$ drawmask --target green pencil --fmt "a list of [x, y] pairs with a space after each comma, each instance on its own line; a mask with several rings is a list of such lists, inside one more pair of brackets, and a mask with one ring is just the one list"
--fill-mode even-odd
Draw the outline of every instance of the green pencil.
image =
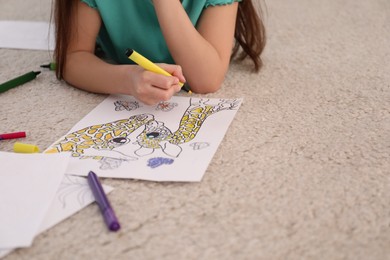
[[10, 80], [4, 83], [0, 84], [0, 93], [4, 92], [12, 88], [16, 87], [32, 80], [36, 78], [37, 75], [41, 73], [41, 71], [32, 71], [25, 74]]

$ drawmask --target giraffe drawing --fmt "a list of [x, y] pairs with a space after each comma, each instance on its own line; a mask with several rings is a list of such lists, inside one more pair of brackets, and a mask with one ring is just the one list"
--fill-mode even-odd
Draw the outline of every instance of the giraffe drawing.
[[[156, 120], [154, 115], [150, 114], [140, 114], [132, 116], [127, 119], [123, 119], [108, 123], [90, 126], [68, 134], [62, 139], [49, 148], [45, 153], [71, 152], [73, 157], [77, 157], [81, 159], [91, 159], [98, 160], [101, 164], [101, 169], [111, 169], [119, 167], [123, 161], [131, 161], [136, 160], [140, 157], [152, 154], [156, 149], [161, 149], [163, 153], [172, 158], [177, 158], [182, 151], [181, 145], [189, 142], [195, 138], [207, 118], [216, 113], [225, 110], [233, 110], [237, 108], [239, 101], [235, 99], [219, 99], [217, 104], [209, 104], [210, 99], [195, 99], [191, 98], [189, 105], [182, 116], [177, 130], [173, 132], [162, 122]], [[133, 155], [128, 155], [115, 150], [118, 147], [132, 144], [138, 146]], [[144, 127], [141, 133], [136, 137], [134, 142], [130, 142], [130, 135], [140, 127]], [[99, 155], [97, 151], [104, 151], [104, 155]], [[108, 156], [107, 152], [111, 152]]]
[[136, 142], [140, 147], [135, 153], [139, 156], [147, 155], [153, 153], [155, 149], [162, 149], [165, 154], [172, 157], [178, 157], [182, 150], [180, 144], [187, 143], [194, 139], [200, 130], [202, 125], [208, 117], [222, 110], [231, 110], [237, 108], [237, 100], [226, 100], [222, 99], [218, 104], [214, 105], [208, 104], [209, 99], [200, 99], [194, 102], [191, 98], [189, 107], [186, 110], [180, 121], [178, 129], [173, 134], [162, 122], [154, 121], [150, 121], [146, 124], [143, 132], [137, 137]]

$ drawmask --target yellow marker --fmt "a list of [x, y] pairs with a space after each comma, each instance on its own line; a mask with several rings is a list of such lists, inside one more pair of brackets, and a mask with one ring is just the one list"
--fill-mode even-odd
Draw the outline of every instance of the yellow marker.
[[35, 145], [30, 144], [26, 144], [17, 142], [14, 145], [14, 152], [19, 153], [37, 153], [39, 152], [39, 148]]
[[[126, 56], [140, 66], [149, 71], [167, 76], [172, 76], [171, 74], [160, 67], [154, 63], [135, 51], [131, 49], [127, 49], [126, 52]], [[184, 83], [180, 82], [179, 81], [179, 85], [182, 86], [182, 90], [183, 90], [191, 94], [192, 92]]]

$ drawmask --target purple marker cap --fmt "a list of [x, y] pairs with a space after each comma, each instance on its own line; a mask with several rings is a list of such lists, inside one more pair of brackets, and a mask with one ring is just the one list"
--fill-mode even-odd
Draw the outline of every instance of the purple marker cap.
[[88, 181], [89, 185], [91, 188], [92, 192], [101, 211], [105, 222], [108, 228], [112, 231], [116, 231], [120, 229], [120, 225], [118, 220], [109, 202], [103, 189], [97, 176], [94, 172], [90, 171], [88, 175]]

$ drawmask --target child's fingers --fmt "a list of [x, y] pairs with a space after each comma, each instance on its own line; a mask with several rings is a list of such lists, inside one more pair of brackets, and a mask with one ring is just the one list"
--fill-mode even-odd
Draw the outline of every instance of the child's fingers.
[[181, 81], [179, 82], [185, 83], [186, 81], [185, 77], [184, 76], [182, 71], [182, 67], [180, 65], [170, 64], [168, 64], [162, 63], [158, 65], [172, 75], [176, 77]]
[[149, 84], [153, 86], [161, 89], [166, 90], [173, 88], [177, 85], [179, 85], [179, 78], [175, 76], [167, 76], [152, 72], [146, 71], [145, 74], [145, 79], [147, 82]]
[[160, 74], [145, 70], [137, 66], [138, 67], [132, 67], [133, 71], [132, 77], [128, 76], [131, 82], [132, 88], [130, 94], [134, 96], [138, 99], [146, 104], [151, 105], [156, 104], [161, 101], [166, 101], [170, 99], [175, 93], [179, 92], [181, 88], [178, 77], [174, 76], [168, 76]]
[[157, 104], [162, 101], [169, 101], [173, 95], [177, 92], [175, 88], [165, 89], [150, 85], [146, 87], [146, 91], [147, 93], [146, 95], [142, 95], [139, 97], [145, 104], [149, 105], [153, 105]]

